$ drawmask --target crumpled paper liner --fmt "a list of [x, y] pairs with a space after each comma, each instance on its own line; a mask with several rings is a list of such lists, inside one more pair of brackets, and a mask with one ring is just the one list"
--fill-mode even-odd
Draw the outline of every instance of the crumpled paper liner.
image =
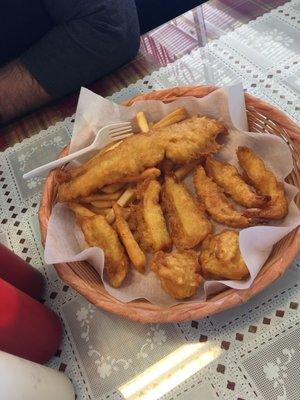
[[[246, 145], [263, 158], [266, 164], [276, 175], [281, 182], [293, 169], [292, 157], [288, 147], [282, 139], [274, 135], [247, 132], [247, 123], [243, 92], [241, 85], [220, 89], [200, 99], [191, 97], [179, 99], [166, 105], [160, 101], [154, 100], [143, 101], [129, 107], [120, 106], [105, 99], [84, 88], [81, 91], [76, 113], [74, 130], [70, 147], [70, 152], [76, 151], [90, 144], [98, 130], [105, 125], [117, 122], [133, 120], [137, 112], [143, 110], [151, 121], [157, 121], [174, 109], [183, 106], [187, 109], [190, 115], [204, 115], [221, 120], [229, 130], [229, 136], [220, 138], [225, 145], [217, 156], [220, 160], [227, 161], [237, 166], [235, 151], [239, 145]], [[111, 287], [103, 274], [104, 262], [104, 252], [98, 248], [87, 248], [82, 232], [76, 224], [73, 213], [63, 204], [55, 204], [49, 221], [45, 249], [45, 261], [49, 264], [86, 260], [95, 268], [100, 275], [106, 290], [115, 298], [125, 303], [136, 299], [143, 298], [158, 306], [169, 306], [180, 303], [172, 298], [161, 289], [160, 282], [156, 275], [148, 268], [144, 275], [131, 268], [129, 274], [120, 288], [116, 289]], [[245, 281], [207, 281], [200, 287], [197, 295], [191, 301], [204, 300], [207, 296], [220, 291], [227, 286], [237, 289], [246, 289], [250, 287], [253, 281], [272, 250], [273, 245], [300, 224], [300, 212], [293, 200], [298, 190], [294, 186], [285, 184], [289, 205], [289, 212], [286, 218], [282, 221], [273, 222], [267, 226], [256, 226], [241, 230], [239, 241], [242, 255], [248, 267], [251, 276]], [[188, 188], [194, 192], [191, 182], [191, 176], [184, 180]], [[214, 231], [217, 232], [227, 227], [214, 223]], [[91, 154], [73, 163], [78, 165], [94, 155]]]

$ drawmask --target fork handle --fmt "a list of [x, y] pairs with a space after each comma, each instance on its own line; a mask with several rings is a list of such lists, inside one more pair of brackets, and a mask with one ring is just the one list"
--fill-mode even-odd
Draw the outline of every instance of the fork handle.
[[89, 146], [85, 148], [77, 151], [59, 159], [53, 161], [41, 166], [36, 168], [29, 172], [23, 175], [23, 179], [29, 179], [34, 177], [39, 176], [43, 173], [53, 169], [59, 167], [68, 162], [72, 161], [72, 160], [93, 150], [93, 146]]

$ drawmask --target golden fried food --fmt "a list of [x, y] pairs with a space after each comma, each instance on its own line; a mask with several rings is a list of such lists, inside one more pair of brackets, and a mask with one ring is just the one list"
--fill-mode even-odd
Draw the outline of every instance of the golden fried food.
[[142, 133], [147, 133], [149, 130], [149, 126], [148, 121], [143, 111], [136, 113], [136, 118], [139, 129]]
[[256, 217], [266, 219], [282, 219], [288, 214], [288, 206], [283, 183], [282, 182], [278, 182], [274, 174], [266, 168], [265, 164], [261, 158], [256, 155], [253, 151], [246, 147], [239, 147], [237, 151], [237, 155], [240, 165], [243, 169], [245, 175], [251, 184], [263, 195], [269, 196], [270, 200], [263, 209], [252, 209], [246, 210], [245, 215], [252, 217]]
[[191, 195], [182, 183], [178, 182], [177, 179], [171, 176], [166, 176], [162, 192], [162, 204], [167, 216], [171, 232], [171, 237], [175, 246], [180, 250], [193, 248], [203, 240], [212, 230], [211, 224], [205, 215], [203, 207]]
[[201, 159], [199, 159], [187, 164], [182, 166], [177, 169], [176, 170], [174, 173], [175, 177], [180, 180], [182, 180], [193, 171], [196, 167], [196, 166], [200, 164]]
[[177, 123], [187, 118], [188, 116], [187, 110], [185, 108], [181, 107], [181, 108], [176, 109], [157, 122], [153, 125], [153, 129], [160, 128], [172, 125], [172, 124]]
[[74, 213], [76, 217], [76, 218], [91, 217], [95, 215], [95, 213], [87, 208], [88, 207], [85, 207], [80, 204], [74, 202], [70, 202], [67, 204], [69, 209], [71, 209]]
[[216, 160], [209, 156], [206, 160], [206, 164], [205, 166], [209, 176], [223, 189], [225, 193], [232, 197], [237, 203], [243, 206], [248, 208], [255, 207], [260, 207], [264, 205], [268, 200], [267, 196], [258, 195], [243, 179], [234, 166], [228, 163], [223, 163]]
[[159, 203], [161, 186], [159, 182], [155, 180], [148, 180], [150, 181], [145, 181], [138, 187], [138, 195], [139, 203], [134, 208], [134, 212], [137, 224], [137, 230], [141, 246], [145, 251], [156, 252], [165, 249], [165, 250], [170, 249], [172, 242], [168, 232], [162, 209]]
[[141, 250], [132, 233], [127, 222], [124, 217], [122, 208], [118, 204], [114, 204], [113, 209], [115, 214], [116, 220], [116, 225], [117, 231], [122, 242], [126, 249], [128, 255], [135, 269], [142, 273], [144, 272], [146, 263], [146, 259], [145, 255], [142, 250]]
[[151, 269], [156, 273], [160, 280], [162, 288], [172, 297], [179, 300], [191, 297], [195, 295], [199, 286], [203, 281], [203, 279], [199, 273], [198, 257], [196, 252], [192, 250], [185, 250], [181, 251], [175, 251], [171, 253], [166, 253], [162, 251], [156, 253], [150, 264]]
[[118, 236], [114, 229], [113, 229], [102, 215], [98, 215], [90, 217], [84, 218], [79, 220], [85, 239], [89, 246], [93, 246], [101, 248], [104, 252], [105, 256], [105, 270], [107, 274], [109, 282], [112, 286], [116, 288], [120, 286], [126, 277], [128, 270], [128, 260], [123, 247], [119, 240]]
[[218, 151], [221, 147], [215, 140], [218, 134], [226, 132], [224, 126], [219, 122], [213, 119], [206, 117], [193, 117], [183, 121], [155, 131], [154, 139], [158, 139], [159, 142], [164, 145], [165, 157], [176, 163], [183, 164], [191, 162], [198, 159], [202, 155], [206, 155]]
[[[127, 205], [136, 198], [136, 190], [131, 187], [128, 188], [127, 188], [117, 201], [117, 204], [123, 207]], [[115, 217], [113, 209], [110, 209], [110, 210], [106, 216], [107, 221], [111, 224], [112, 223], [114, 222], [115, 218]]]
[[124, 188], [125, 184], [123, 183], [116, 183], [108, 185], [107, 185], [101, 188], [102, 193], [113, 194]]
[[180, 122], [163, 128], [152, 130], [146, 134], [142, 134], [134, 135], [125, 139], [120, 145], [104, 153], [101, 153], [88, 162], [83, 166], [81, 174], [68, 181], [61, 184], [58, 190], [58, 198], [60, 202], [71, 201], [80, 197], [85, 197], [96, 191], [104, 186], [119, 182], [129, 176], [141, 174], [146, 168], [157, 166], [164, 158], [166, 158], [176, 163], [182, 164], [187, 163], [199, 158], [199, 156], [211, 153], [216, 151], [221, 147], [216, 143], [215, 139], [218, 134], [224, 131], [224, 126], [218, 121], [205, 117], [193, 117]]
[[103, 193], [96, 193], [86, 197], [78, 199], [78, 202], [83, 203], [90, 203], [94, 201], [115, 201], [119, 199], [122, 194], [122, 191], [117, 191], [117, 192], [109, 194]]
[[244, 215], [236, 210], [233, 205], [224, 194], [222, 189], [206, 175], [203, 167], [199, 166], [196, 170], [194, 177], [194, 183], [197, 195], [202, 200], [207, 211], [215, 221], [232, 227], [239, 228], [250, 226], [253, 222], [251, 218]]
[[91, 205], [100, 209], [107, 209], [111, 207], [115, 202], [116, 201], [106, 200], [100, 200], [96, 201], [93, 201], [90, 203]]
[[[99, 159], [103, 154], [108, 152], [119, 146], [122, 141], [113, 141], [103, 148], [95, 155], [82, 165], [80, 165], [71, 169], [65, 170], [67, 169], [59, 170], [57, 173], [57, 178], [59, 183], [61, 183], [69, 181], [73, 179], [82, 174], [94, 165], [96, 165], [97, 164]], [[115, 190], [119, 190], [119, 187], [118, 189]], [[108, 192], [111, 193], [113, 192]]]
[[137, 175], [128, 176], [120, 181], [127, 183], [134, 182], [138, 182], [142, 181], [146, 179], [154, 179], [159, 177], [161, 173], [159, 169], [157, 168], [151, 167], [153, 168], [148, 168], [146, 169], [141, 173]]
[[225, 230], [215, 235], [209, 235], [203, 242], [199, 259], [199, 263], [201, 267], [201, 273], [204, 278], [209, 279], [215, 279], [220, 280], [224, 279], [237, 280], [244, 280], [249, 276], [249, 272], [245, 263], [243, 260], [240, 252], [238, 238], [240, 233], [230, 230]]
[[94, 213], [94, 214], [99, 215], [99, 214], [105, 216], [107, 215], [110, 209], [100, 208], [96, 207], [91, 204], [87, 204], [86, 202], [85, 207], [87, 208]]

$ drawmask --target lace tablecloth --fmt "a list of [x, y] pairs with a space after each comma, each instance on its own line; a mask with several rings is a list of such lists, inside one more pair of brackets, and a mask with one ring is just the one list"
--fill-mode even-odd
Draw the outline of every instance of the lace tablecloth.
[[[300, 300], [300, 259], [295, 261], [289, 270], [280, 280], [246, 304], [200, 321], [163, 325], [141, 325], [104, 312], [92, 306], [65, 284], [59, 280], [53, 267], [44, 264], [37, 217], [40, 195], [44, 179], [39, 177], [23, 182], [21, 174], [41, 164], [56, 158], [59, 151], [70, 139], [73, 122], [70, 118], [0, 154], [0, 240], [33, 265], [42, 271], [47, 281], [45, 303], [59, 313], [64, 324], [64, 338], [59, 350], [49, 363], [50, 366], [66, 373], [72, 380], [79, 400], [130, 399], [202, 399], [267, 400], [298, 400], [300, 391], [299, 371], [300, 353], [300, 321], [298, 304]], [[294, 0], [198, 50], [114, 95], [112, 99], [118, 102], [137, 94], [170, 86], [206, 83], [228, 84], [241, 80], [248, 91], [274, 104], [286, 112], [292, 118], [299, 121], [300, 65], [299, 51], [300, 47], [300, 0]]]

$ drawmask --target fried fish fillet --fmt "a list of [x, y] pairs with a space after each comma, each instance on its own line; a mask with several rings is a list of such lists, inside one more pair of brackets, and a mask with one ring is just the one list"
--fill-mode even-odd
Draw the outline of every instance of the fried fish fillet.
[[266, 219], [282, 219], [288, 214], [288, 206], [283, 183], [282, 182], [278, 182], [275, 176], [271, 171], [267, 169], [262, 159], [256, 155], [253, 151], [246, 147], [239, 147], [237, 151], [237, 155], [240, 165], [249, 181], [262, 195], [269, 196], [270, 200], [263, 209], [258, 209], [258, 208], [246, 210], [245, 215], [251, 217], [256, 217]]
[[238, 232], [230, 230], [225, 230], [215, 235], [209, 235], [203, 242], [199, 259], [199, 263], [201, 267], [201, 273], [205, 279], [216, 279], [220, 280], [224, 279], [239, 280], [244, 280], [249, 276], [249, 272], [245, 263], [242, 258], [239, 247], [238, 236], [239, 236]]
[[212, 226], [209, 220], [207, 219], [203, 208], [197, 200], [193, 198], [184, 185], [171, 176], [166, 176], [162, 191], [162, 204], [167, 216], [171, 231], [171, 235], [174, 245], [180, 250], [192, 248], [201, 242], [212, 230]]
[[224, 163], [220, 162], [209, 156], [206, 160], [205, 168], [208, 174], [224, 191], [228, 195], [239, 204], [247, 208], [258, 207], [264, 206], [269, 199], [268, 196], [263, 196], [256, 193], [251, 186], [248, 185], [243, 179], [236, 168], [232, 165], [228, 163]]
[[94, 246], [103, 249], [105, 256], [105, 268], [110, 284], [114, 287], [119, 287], [122, 283], [126, 276], [128, 271], [128, 260], [123, 247], [119, 239], [117, 234], [102, 215], [97, 215], [95, 216], [86, 218], [82, 218], [79, 220], [85, 239], [89, 246]]
[[199, 286], [203, 281], [203, 279], [199, 273], [198, 257], [196, 252], [192, 250], [184, 250], [182, 251], [175, 251], [171, 253], [166, 253], [162, 251], [156, 253], [150, 264], [151, 269], [156, 273], [160, 280], [162, 288], [172, 297], [179, 300], [182, 299], [189, 298], [195, 295]]
[[222, 189], [210, 178], [206, 174], [203, 167], [199, 166], [196, 170], [194, 177], [194, 183], [197, 195], [202, 200], [207, 211], [215, 221], [232, 227], [239, 228], [246, 227], [252, 225], [252, 220], [236, 210], [233, 205], [224, 194]]
[[168, 232], [162, 209], [159, 203], [161, 187], [160, 183], [155, 180], [144, 181], [138, 188], [137, 195], [139, 203], [133, 208], [136, 220], [139, 240], [142, 247], [145, 251], [156, 252], [165, 249], [165, 250], [170, 249], [172, 242]]
[[101, 153], [88, 162], [82, 169], [82, 173], [70, 180], [61, 184], [58, 190], [58, 198], [60, 202], [71, 201], [80, 197], [85, 197], [106, 185], [122, 181], [128, 176], [137, 175], [144, 171], [146, 168], [153, 167], [160, 163], [165, 157], [173, 162], [181, 164], [190, 162], [202, 155], [211, 153], [217, 151], [220, 146], [216, 143], [215, 139], [219, 133], [224, 132], [224, 126], [218, 121], [205, 117], [192, 117], [182, 122], [152, 131], [146, 134], [139, 134], [126, 138], [120, 145], [105, 153]]

